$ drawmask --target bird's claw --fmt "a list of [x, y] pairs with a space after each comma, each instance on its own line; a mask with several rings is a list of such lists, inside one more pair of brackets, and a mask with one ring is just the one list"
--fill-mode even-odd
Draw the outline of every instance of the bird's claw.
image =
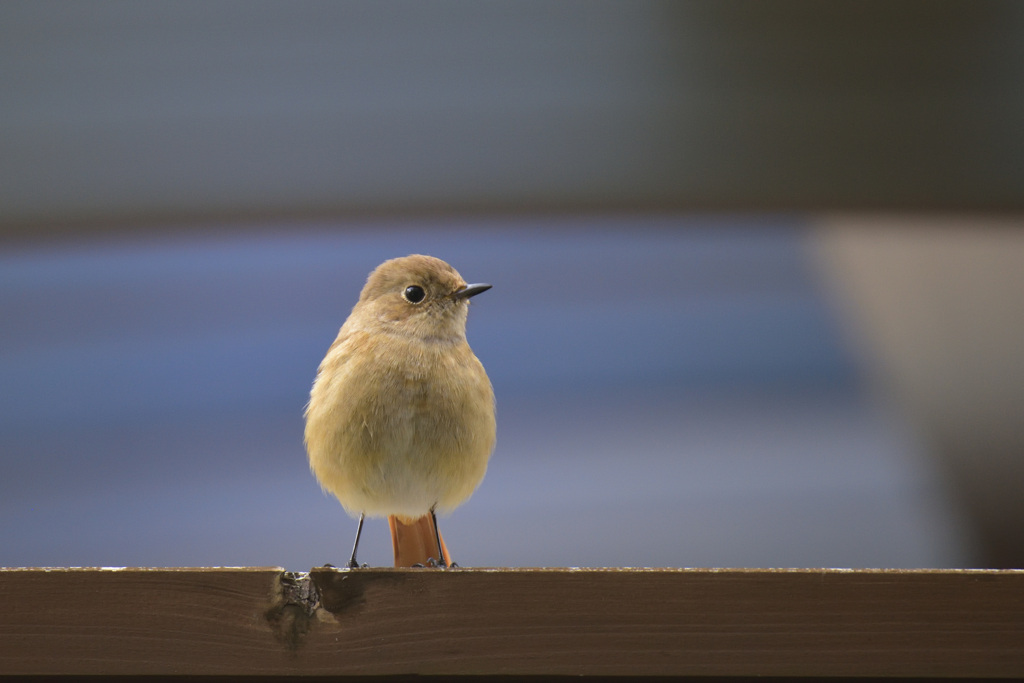
[[423, 563], [417, 563], [410, 566], [413, 568], [434, 568], [441, 569], [458, 568], [457, 564], [453, 563], [449, 565], [443, 560], [436, 560], [433, 558], [428, 558], [425, 564]]

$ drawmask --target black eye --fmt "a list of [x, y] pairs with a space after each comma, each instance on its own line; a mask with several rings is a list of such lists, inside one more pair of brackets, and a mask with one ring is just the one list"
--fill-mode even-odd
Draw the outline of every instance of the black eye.
[[425, 292], [423, 288], [417, 285], [411, 285], [404, 290], [403, 297], [409, 302], [415, 304], [420, 303], [425, 297]]

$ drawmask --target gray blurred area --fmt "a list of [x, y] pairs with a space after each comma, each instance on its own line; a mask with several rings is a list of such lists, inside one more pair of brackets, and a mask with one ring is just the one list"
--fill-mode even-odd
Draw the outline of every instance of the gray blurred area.
[[[373, 265], [418, 250], [448, 259], [468, 278], [496, 285], [473, 306], [469, 337], [494, 378], [499, 401], [499, 444], [489, 476], [473, 500], [442, 523], [459, 561], [466, 565], [871, 566], [1024, 566], [1021, 320], [1024, 200], [1024, 6], [1011, 2], [380, 2], [62, 2], [35, 0], [0, 7], [0, 564], [282, 564], [293, 570], [343, 558], [352, 525], [305, 470], [300, 415], [314, 370]], [[367, 562], [388, 564], [387, 532], [379, 524], [367, 531]]]
[[83, 223], [92, 230], [274, 216], [487, 211], [891, 208], [1022, 209], [1024, 201], [1024, 7], [1014, 2], [929, 1], [633, 2], [206, 2], [142, 3], [126, 0], [75, 3], [37, 0], [2, 3], [0, 16], [0, 226], [20, 234], [57, 233]]
[[819, 219], [811, 246], [848, 339], [868, 374], [872, 391], [913, 428], [934, 459], [954, 500], [972, 521], [981, 564], [1000, 567], [1024, 567], [1024, 381], [1024, 218], [849, 216], [833, 215]]

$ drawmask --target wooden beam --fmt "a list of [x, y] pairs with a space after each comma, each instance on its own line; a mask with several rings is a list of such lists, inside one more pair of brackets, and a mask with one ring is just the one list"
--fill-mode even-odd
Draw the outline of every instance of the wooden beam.
[[81, 674], [297, 676], [350, 675], [604, 675], [890, 677], [1024, 677], [1024, 571], [725, 570], [458, 569], [454, 570], [318, 569], [308, 574], [290, 574], [275, 568], [209, 569], [13, 569], [0, 571], [0, 674]]

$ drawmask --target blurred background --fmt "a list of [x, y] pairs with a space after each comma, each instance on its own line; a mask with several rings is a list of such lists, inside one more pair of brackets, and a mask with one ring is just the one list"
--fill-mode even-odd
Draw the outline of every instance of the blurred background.
[[[462, 566], [1024, 567], [1024, 125], [1024, 6], [1010, 2], [293, 2], [60, 3], [35, 0], [0, 5], [0, 566], [106, 566], [271, 565], [296, 570], [345, 561], [355, 525], [308, 473], [302, 441], [302, 412], [316, 368], [373, 267], [387, 258], [418, 252], [445, 258], [467, 279], [495, 285], [472, 306], [468, 337], [496, 387], [500, 435], [488, 475], [475, 497], [440, 524]], [[377, 519], [365, 529], [362, 561], [391, 564], [387, 524]]]

